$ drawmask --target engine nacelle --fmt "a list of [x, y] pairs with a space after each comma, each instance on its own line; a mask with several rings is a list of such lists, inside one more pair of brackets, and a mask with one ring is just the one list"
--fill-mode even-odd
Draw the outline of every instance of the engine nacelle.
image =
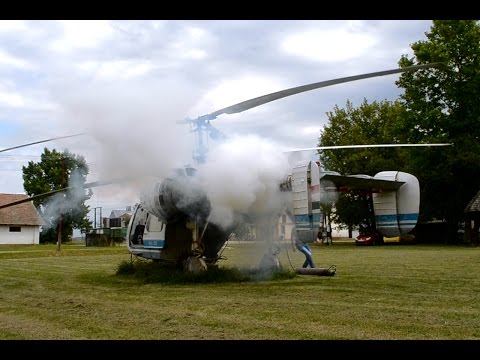
[[211, 210], [211, 206], [206, 194], [194, 181], [186, 177], [181, 177], [177, 178], [168, 178], [151, 184], [149, 189], [146, 189], [142, 194], [140, 199], [143, 207], [166, 223], [170, 222], [185, 216], [195, 219], [201, 218], [206, 219], [209, 215]]
[[385, 191], [377, 193], [373, 193], [373, 202], [376, 224], [377, 229], [386, 237], [394, 237], [406, 234], [413, 230], [417, 223], [419, 215], [420, 195], [420, 191], [418, 179], [414, 176], [405, 172], [393, 171], [384, 171], [375, 175], [374, 178], [401, 181], [406, 182], [396, 191]]

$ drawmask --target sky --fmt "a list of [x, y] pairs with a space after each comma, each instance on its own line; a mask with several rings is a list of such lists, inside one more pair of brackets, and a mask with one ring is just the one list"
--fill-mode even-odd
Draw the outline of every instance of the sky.
[[[255, 97], [293, 87], [331, 79], [397, 68], [402, 55], [412, 56], [410, 44], [426, 39], [425, 33], [430, 30], [432, 20], [89, 20], [0, 20], [0, 150], [36, 141], [75, 134], [81, 135], [0, 153], [0, 193], [23, 193], [22, 167], [30, 161], [39, 161], [44, 148], [69, 151], [84, 156], [90, 168], [87, 182], [126, 177], [132, 178], [132, 182], [95, 188], [87, 204], [108, 216], [111, 210], [124, 209], [139, 201], [139, 190], [145, 179], [167, 177], [174, 168], [194, 163], [192, 156], [196, 143], [192, 127], [185, 121]], [[242, 208], [259, 203], [259, 178], [272, 173], [276, 179], [289, 170], [282, 155], [285, 150], [315, 147], [329, 113], [336, 106], [343, 108], [348, 100], [358, 107], [364, 99], [371, 101], [396, 100], [401, 92], [394, 83], [400, 75], [389, 75], [314, 90], [281, 99], [235, 114], [223, 114], [211, 121], [211, 125], [225, 135], [227, 140], [223, 144], [203, 137], [209, 149], [207, 164], [200, 166], [205, 182], [225, 196], [240, 188], [254, 189], [251, 199], [244, 191], [240, 199]], [[315, 158], [315, 151], [301, 153], [305, 157]]]

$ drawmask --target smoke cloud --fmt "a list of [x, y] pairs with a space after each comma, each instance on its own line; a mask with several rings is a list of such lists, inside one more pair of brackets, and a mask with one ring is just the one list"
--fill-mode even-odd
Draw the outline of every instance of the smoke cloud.
[[[176, 123], [184, 118], [200, 96], [189, 91], [188, 82], [164, 80], [143, 81], [130, 81], [103, 83], [96, 81], [79, 88], [73, 88], [58, 94], [67, 121], [82, 125], [89, 137], [74, 151], [85, 156], [90, 168], [90, 173], [94, 173], [101, 180], [124, 178], [131, 179], [118, 186], [106, 186], [92, 191], [101, 191], [103, 196], [110, 196], [137, 202], [141, 198], [152, 204], [155, 190], [153, 179], [161, 180], [173, 175], [175, 168], [182, 168], [187, 164], [192, 164], [192, 156], [195, 145], [195, 138], [190, 132], [189, 125]], [[211, 205], [209, 221], [228, 229], [240, 216], [248, 214], [247, 222], [259, 224], [259, 234], [265, 242], [259, 253], [269, 251], [273, 240], [273, 231], [260, 229], [273, 229], [278, 217], [287, 207], [291, 193], [279, 191], [279, 185], [291, 171], [291, 159], [282, 152], [284, 146], [270, 142], [255, 135], [230, 137], [220, 143], [209, 141], [210, 147], [205, 164], [196, 165], [195, 185], [206, 193]], [[184, 192], [185, 198], [190, 193]]]
[[86, 196], [83, 187], [83, 178], [80, 172], [75, 168], [70, 175], [67, 186], [71, 189], [67, 191], [58, 193], [51, 197], [49, 199], [42, 208], [42, 215], [46, 222], [45, 229], [56, 227], [61, 220], [62, 216], [70, 212], [71, 210], [79, 207], [85, 199]]
[[75, 151], [85, 156], [90, 168], [90, 173], [100, 180], [121, 179], [130, 179], [129, 183], [122, 183], [121, 186], [103, 187], [94, 191], [101, 191], [103, 196], [116, 197], [121, 201], [138, 201], [140, 191], [151, 178], [165, 177], [170, 174], [175, 167], [182, 167], [190, 160], [194, 146], [194, 138], [189, 132], [189, 126], [176, 121], [184, 119], [189, 109], [197, 98], [190, 90], [189, 83], [167, 78], [149, 81], [146, 79], [104, 82], [98, 81], [89, 82], [84, 85], [65, 89], [65, 83], [62, 87], [62, 92], [57, 94], [63, 109], [64, 119], [77, 129], [81, 126], [87, 134], [77, 145]]
[[289, 172], [288, 160], [282, 153], [279, 146], [256, 136], [252, 135], [245, 137], [234, 137], [210, 149], [207, 163], [198, 166], [198, 177], [210, 200], [212, 207], [210, 221], [225, 227], [231, 225], [236, 213], [249, 214], [254, 217], [270, 216], [272, 214], [280, 214], [286, 205], [286, 194], [279, 191], [279, 185]]

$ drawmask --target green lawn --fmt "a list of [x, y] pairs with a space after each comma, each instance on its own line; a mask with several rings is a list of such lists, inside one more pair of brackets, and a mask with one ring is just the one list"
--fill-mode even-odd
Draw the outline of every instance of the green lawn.
[[[480, 339], [480, 248], [439, 245], [389, 245], [373, 247], [357, 247], [351, 242], [334, 242], [333, 246], [319, 245], [312, 246], [317, 267], [336, 267], [336, 276], [296, 275], [292, 277], [273, 280], [190, 283], [147, 282], [140, 277], [116, 274], [119, 267], [131, 259], [126, 247], [96, 248], [64, 244], [59, 255], [51, 245], [21, 246], [0, 246], [0, 339], [347, 339]], [[228, 244], [222, 254], [226, 259], [220, 262], [220, 268], [247, 268], [258, 264], [263, 250], [254, 244]], [[283, 246], [279, 256], [283, 268], [292, 271], [303, 263], [303, 255]]]

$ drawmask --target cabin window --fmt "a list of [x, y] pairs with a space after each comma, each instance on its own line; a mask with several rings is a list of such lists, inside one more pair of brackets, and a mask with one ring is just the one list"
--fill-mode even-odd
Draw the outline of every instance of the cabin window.
[[154, 232], [158, 232], [163, 230], [163, 222], [159, 220], [156, 216], [150, 215], [147, 221], [146, 228], [147, 226], [147, 231]]
[[21, 232], [21, 227], [19, 226], [10, 226], [9, 228], [9, 232]]

